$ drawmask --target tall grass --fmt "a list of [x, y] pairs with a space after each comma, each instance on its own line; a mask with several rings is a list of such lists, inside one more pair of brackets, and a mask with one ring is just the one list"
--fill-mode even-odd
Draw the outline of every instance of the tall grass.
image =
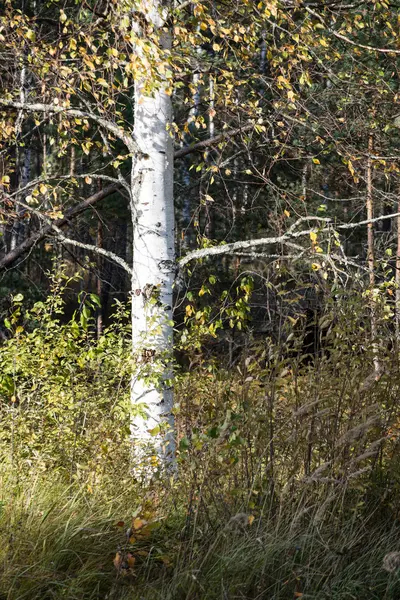
[[[141, 492], [132, 485], [119, 490], [88, 490], [86, 486], [68, 485], [48, 474], [41, 474], [18, 481], [9, 472], [2, 475], [0, 526], [0, 599], [5, 600], [106, 600], [156, 600], [179, 599], [196, 600], [256, 599], [283, 600], [297, 598], [340, 600], [397, 600], [400, 596], [400, 580], [396, 572], [388, 573], [382, 568], [384, 555], [400, 549], [400, 526], [382, 516], [378, 511], [340, 512], [339, 505], [344, 499], [335, 498], [336, 504], [322, 515], [319, 506], [305, 506], [302, 502], [282, 504], [277, 510], [265, 505], [261, 510], [244, 513], [230, 517], [227, 511], [225, 520], [210, 518], [203, 510], [195, 522], [187, 517], [188, 499], [181, 493], [179, 483], [156, 482], [151, 490]], [[128, 541], [125, 531], [135, 516], [144, 514], [152, 525], [147, 531], [139, 528]], [[117, 552], [122, 558], [128, 554], [133, 558], [132, 566], [116, 563]]]

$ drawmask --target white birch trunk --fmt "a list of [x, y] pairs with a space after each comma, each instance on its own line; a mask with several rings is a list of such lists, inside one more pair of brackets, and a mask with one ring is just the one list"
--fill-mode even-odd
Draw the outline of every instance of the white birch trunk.
[[[145, 93], [146, 79], [136, 82], [135, 92], [134, 134], [136, 141], [144, 154], [137, 159], [133, 173], [134, 181], [140, 181], [132, 209], [133, 237], [132, 320], [132, 338], [134, 359], [138, 363], [132, 380], [131, 399], [134, 407], [145, 405], [145, 417], [133, 416], [131, 429], [135, 456], [139, 459], [143, 458], [145, 448], [153, 447], [161, 458], [174, 457], [172, 405], [173, 399], [170, 364], [173, 342], [172, 313], [174, 268], [173, 142], [168, 126], [172, 118], [171, 96], [166, 93], [167, 81], [162, 81], [153, 91], [151, 96]], [[160, 27], [160, 16], [158, 10], [158, 1], [147, 2], [146, 16], [155, 29]], [[160, 34], [160, 45], [165, 49], [171, 48], [171, 37], [163, 30]], [[142, 470], [144, 465], [133, 465], [133, 470]]]
[[[30, 178], [31, 156], [31, 151], [29, 147], [21, 148], [18, 144], [16, 160], [18, 171], [18, 186], [23, 189], [29, 182]], [[20, 204], [16, 204], [17, 219], [13, 227], [11, 235], [10, 250], [15, 250], [23, 233], [24, 227], [20, 220], [20, 216], [23, 210]], [[26, 65], [23, 63], [20, 74], [20, 87], [19, 94], [21, 103], [24, 103], [26, 99], [26, 80], [27, 74]], [[22, 132], [23, 111], [21, 110], [18, 115], [16, 122], [16, 136], [19, 137]], [[25, 201], [26, 194], [19, 195], [20, 200]], [[25, 62], [25, 55], [23, 59]]]

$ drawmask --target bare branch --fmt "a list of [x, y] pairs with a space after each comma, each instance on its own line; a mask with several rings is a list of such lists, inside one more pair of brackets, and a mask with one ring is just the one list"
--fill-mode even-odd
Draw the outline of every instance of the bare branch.
[[[349, 230], [373, 223], [393, 218], [400, 216], [400, 213], [394, 213], [389, 215], [385, 215], [371, 219], [364, 220], [356, 223], [345, 223], [333, 227], [332, 223], [332, 219], [314, 216], [308, 217], [302, 217], [295, 222], [283, 235], [265, 238], [245, 240], [208, 248], [200, 249], [189, 253], [178, 261], [181, 268], [193, 260], [205, 258], [211, 256], [233, 254], [241, 250], [252, 249], [261, 246], [266, 246], [276, 244], [284, 244], [290, 240], [308, 236], [312, 233], [322, 233], [337, 230]], [[306, 230], [296, 231], [299, 224], [306, 221], [317, 221], [327, 224], [324, 226], [311, 228]]]
[[[32, 248], [36, 244], [42, 240], [51, 233], [52, 228], [49, 222], [46, 226], [39, 230], [34, 232], [13, 250], [8, 253], [0, 259], [0, 269], [9, 267], [11, 265], [26, 252]], [[75, 217], [82, 213], [98, 202], [121, 189], [120, 185], [111, 185], [91, 196], [66, 212], [63, 217], [53, 222], [57, 225], [55, 226], [61, 227], [67, 224], [71, 218]]]
[[0, 99], [0, 105], [1, 105], [7, 108], [13, 108], [30, 112], [52, 113], [57, 114], [63, 113], [68, 116], [88, 119], [96, 123], [121, 140], [125, 144], [129, 151], [135, 154], [141, 152], [132, 134], [128, 133], [116, 125], [116, 124], [93, 113], [87, 112], [81, 110], [52, 104], [34, 103], [23, 103], [11, 100]]
[[[0, 99], [0, 105], [10, 108], [32, 112], [53, 113], [58, 114], [62, 113], [68, 116], [84, 118], [91, 120], [120, 139], [124, 143], [131, 153], [138, 154], [142, 153], [132, 134], [125, 131], [112, 122], [91, 112], [87, 112], [77, 109], [50, 104], [36, 103], [23, 103], [10, 100]], [[199, 152], [224, 140], [240, 134], [249, 131], [255, 127], [255, 123], [249, 123], [246, 125], [233, 129], [228, 130], [214, 137], [177, 150], [174, 155], [175, 159], [183, 157], [194, 152]]]
[[274, 259], [299, 261], [299, 260], [308, 262], [313, 261], [314, 263], [317, 258], [321, 258], [335, 262], [351, 266], [362, 271], [368, 272], [368, 268], [347, 257], [343, 257], [335, 253], [330, 255], [318, 253], [317, 255], [313, 254], [306, 254], [307, 249], [290, 243], [286, 243], [287, 247], [295, 246], [302, 251], [295, 254], [272, 254], [261, 252], [233, 252], [234, 256], [239, 256], [243, 258], [258, 259]]
[[255, 123], [248, 123], [247, 125], [233, 129], [228, 130], [212, 138], [207, 139], [196, 143], [190, 146], [184, 147], [179, 150], [175, 151], [174, 157], [175, 159], [183, 157], [194, 152], [199, 152], [216, 144], [225, 139], [228, 139], [232, 137], [251, 130], [255, 128]]
[[[300, 222], [309, 219], [301, 218], [295, 222], [285, 234], [268, 238], [263, 238], [240, 241], [213, 247], [196, 250], [188, 254], [179, 261], [180, 268], [184, 266], [193, 260], [219, 255], [232, 254], [240, 250], [251, 249], [260, 246], [285, 243], [287, 240], [303, 237], [318, 229], [314, 228], [303, 231], [295, 231], [295, 229]], [[331, 220], [314, 217], [314, 219], [328, 222]]]
[[353, 46], [380, 53], [388, 54], [389, 53], [396, 54], [400, 54], [400, 50], [393, 49], [387, 48], [383, 48], [375, 47], [356, 42], [355, 42], [346, 36], [336, 31], [327, 25], [323, 17], [313, 10], [308, 6], [304, 6], [305, 10], [310, 14], [317, 18], [324, 26], [329, 32], [337, 38]]
[[111, 261], [118, 264], [127, 272], [132, 276], [133, 271], [129, 265], [119, 256], [112, 252], [96, 246], [95, 245], [83, 243], [72, 239], [65, 236], [59, 226], [53, 220], [27, 204], [19, 200], [18, 205], [33, 213], [40, 219], [44, 221], [50, 229], [48, 233], [54, 231], [58, 238], [64, 243], [85, 249], [100, 255], [104, 256]]
[[51, 229], [56, 233], [56, 237], [65, 244], [66, 244], [81, 248], [105, 257], [112, 262], [116, 263], [120, 266], [131, 276], [133, 275], [133, 271], [131, 267], [120, 257], [111, 251], [105, 250], [104, 248], [100, 248], [94, 245], [80, 242], [67, 237], [64, 235], [60, 228], [53, 224], [51, 224]]
[[[119, 179], [104, 175], [98, 174], [86, 173], [88, 174], [77, 174], [46, 176], [42, 176], [35, 179], [31, 181], [23, 187], [18, 189], [11, 193], [6, 194], [7, 199], [11, 199], [16, 196], [21, 194], [38, 185], [42, 183], [53, 181], [62, 181], [74, 179], [82, 179], [91, 178], [95, 180], [108, 181], [106, 182], [112, 183], [118, 186], [118, 188], [123, 187], [127, 187], [129, 190], [129, 186], [127, 182], [122, 183]], [[2, 195], [2, 190], [0, 190], [0, 200]]]

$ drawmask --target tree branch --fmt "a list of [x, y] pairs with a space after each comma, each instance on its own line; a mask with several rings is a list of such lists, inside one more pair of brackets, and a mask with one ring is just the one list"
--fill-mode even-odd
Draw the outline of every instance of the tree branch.
[[317, 18], [324, 26], [326, 30], [337, 38], [353, 46], [376, 52], [387, 54], [390, 53], [396, 54], [400, 54], [400, 50], [393, 49], [387, 48], [380, 48], [367, 45], [361, 43], [355, 42], [346, 36], [336, 31], [328, 26], [322, 16], [313, 10], [308, 6], [304, 6], [305, 10], [310, 14]]
[[[260, 246], [264, 246], [276, 244], [286, 244], [289, 240], [308, 236], [312, 233], [322, 233], [335, 230], [349, 230], [373, 223], [393, 218], [400, 216], [400, 212], [365, 220], [355, 223], [346, 223], [338, 225], [334, 228], [332, 223], [332, 219], [328, 218], [312, 216], [313, 217], [302, 217], [292, 224], [288, 231], [279, 236], [239, 241], [209, 248], [200, 249], [189, 253], [178, 261], [181, 268], [193, 260], [219, 255], [234, 254], [241, 250], [250, 249]], [[318, 221], [322, 223], [326, 223], [327, 226], [310, 228], [306, 230], [295, 231], [299, 224], [306, 221]]]
[[128, 133], [113, 123], [95, 114], [72, 108], [64, 107], [52, 104], [34, 103], [24, 103], [11, 100], [0, 99], [0, 105], [1, 105], [7, 108], [13, 108], [30, 112], [53, 113], [58, 114], [62, 113], [68, 116], [89, 119], [96, 123], [120, 139], [133, 154], [142, 153], [132, 134]]
[[255, 127], [255, 123], [249, 123], [247, 125], [233, 129], [228, 130], [212, 138], [198, 142], [190, 146], [184, 147], [179, 150], [175, 151], [174, 156], [175, 159], [183, 157], [191, 153], [195, 152], [199, 152], [206, 148], [208, 148], [223, 140], [237, 135], [249, 131]]
[[52, 223], [51, 228], [55, 233], [57, 238], [65, 244], [71, 245], [77, 247], [93, 252], [106, 258], [110, 261], [115, 263], [122, 267], [131, 277], [133, 275], [133, 271], [131, 267], [120, 257], [111, 251], [105, 250], [104, 248], [100, 248], [94, 245], [80, 242], [72, 239], [65, 236], [59, 227]]
[[[17, 247], [13, 250], [7, 253], [4, 257], [0, 259], [0, 269], [9, 267], [13, 263], [36, 244], [42, 240], [52, 232], [52, 224], [48, 223], [47, 225], [41, 229], [34, 232]], [[70, 219], [75, 217], [82, 213], [95, 204], [103, 199], [120, 190], [122, 186], [115, 184], [117, 185], [111, 185], [94, 194], [66, 212], [62, 218], [58, 219], [54, 222], [57, 227], [61, 227], [67, 224]]]
[[131, 267], [124, 260], [124, 259], [109, 250], [104, 250], [104, 248], [99, 248], [91, 244], [87, 244], [73, 240], [64, 235], [59, 226], [47, 216], [42, 214], [40, 211], [19, 200], [18, 205], [31, 212], [44, 221], [50, 229], [49, 234], [52, 230], [60, 240], [66, 244], [87, 250], [106, 257], [109, 260], [121, 266], [125, 271], [131, 275], [133, 274]]
[[[126, 182], [122, 182], [118, 179], [113, 177], [99, 174], [85, 173], [87, 174], [83, 174], [44, 176], [39, 177], [31, 181], [23, 187], [17, 189], [13, 192], [7, 194], [7, 199], [11, 199], [16, 196], [20, 195], [39, 184], [52, 181], [64, 181], [74, 179], [82, 179], [91, 178], [94, 180], [100, 180], [115, 184], [118, 188], [125, 187], [130, 188]], [[2, 193], [0, 189], [0, 200]]]
[[129, 265], [119, 256], [112, 252], [96, 246], [95, 245], [83, 243], [65, 236], [59, 226], [53, 221], [39, 211], [33, 208], [27, 204], [19, 200], [18, 205], [31, 212], [44, 221], [50, 229], [49, 233], [53, 230], [58, 238], [64, 243], [85, 249], [98, 254], [104, 256], [111, 261], [118, 264], [132, 276], [133, 271]]
[[[52, 104], [34, 103], [23, 103], [10, 100], [0, 99], [0, 105], [10, 108], [32, 112], [53, 113], [58, 114], [62, 113], [68, 116], [90, 119], [123, 141], [131, 153], [135, 154], [139, 154], [143, 153], [132, 135], [128, 133], [113, 123], [93, 113], [72, 108], [64, 107]], [[244, 126], [228, 130], [214, 137], [177, 150], [174, 154], [175, 159], [183, 157], [194, 152], [198, 152], [215, 144], [223, 140], [251, 130], [255, 127], [255, 123], [249, 123]]]

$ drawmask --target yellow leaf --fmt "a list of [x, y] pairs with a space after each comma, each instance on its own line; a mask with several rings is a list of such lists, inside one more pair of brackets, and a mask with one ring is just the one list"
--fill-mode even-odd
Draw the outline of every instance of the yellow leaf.
[[310, 238], [313, 243], [315, 243], [317, 240], [317, 233], [313, 231], [311, 231], [309, 235], [310, 235]]
[[90, 150], [90, 142], [86, 142], [88, 143], [82, 143], [81, 145], [83, 152], [87, 155], [89, 154]]
[[91, 184], [92, 182], [92, 178], [88, 176], [85, 177], [85, 181], [87, 184]]
[[312, 263], [312, 265], [311, 266], [314, 271], [315, 269], [315, 271], [320, 269], [320, 265], [316, 263]]
[[39, 189], [41, 194], [46, 194], [48, 190], [47, 191], [47, 186], [43, 184], [40, 184], [40, 185]]
[[52, 210], [54, 211], [49, 211], [48, 216], [53, 219], [59, 219], [63, 218], [64, 215], [63, 214], [60, 210]]
[[286, 217], [290, 217], [290, 212], [286, 210], [284, 210], [284, 213]]
[[128, 16], [124, 16], [126, 17], [123, 17], [120, 23], [121, 27], [125, 29], [127, 29], [129, 27], [130, 23], [129, 17]]
[[315, 158], [313, 158], [312, 161], [313, 163], [319, 165], [320, 163], [319, 159]]
[[34, 42], [36, 38], [35, 32], [32, 30], [31, 29], [27, 29], [26, 34], [25, 32], [25, 37], [30, 41]]
[[127, 561], [129, 568], [133, 568], [134, 565], [136, 561], [136, 558], [130, 553], [128, 553], [127, 556]]
[[133, 528], [136, 530], [142, 529], [146, 524], [148, 522], [144, 520], [137, 517], [137, 518], [134, 519], [133, 524]]
[[251, 526], [255, 519], [255, 516], [253, 515], [249, 515], [248, 518], [248, 522], [249, 526]]
[[122, 556], [120, 552], [117, 552], [113, 560], [113, 563], [116, 569], [118, 569], [121, 567], [122, 561]]
[[63, 23], [67, 21], [67, 16], [63, 10], [61, 8], [60, 13], [60, 19], [61, 23]]

